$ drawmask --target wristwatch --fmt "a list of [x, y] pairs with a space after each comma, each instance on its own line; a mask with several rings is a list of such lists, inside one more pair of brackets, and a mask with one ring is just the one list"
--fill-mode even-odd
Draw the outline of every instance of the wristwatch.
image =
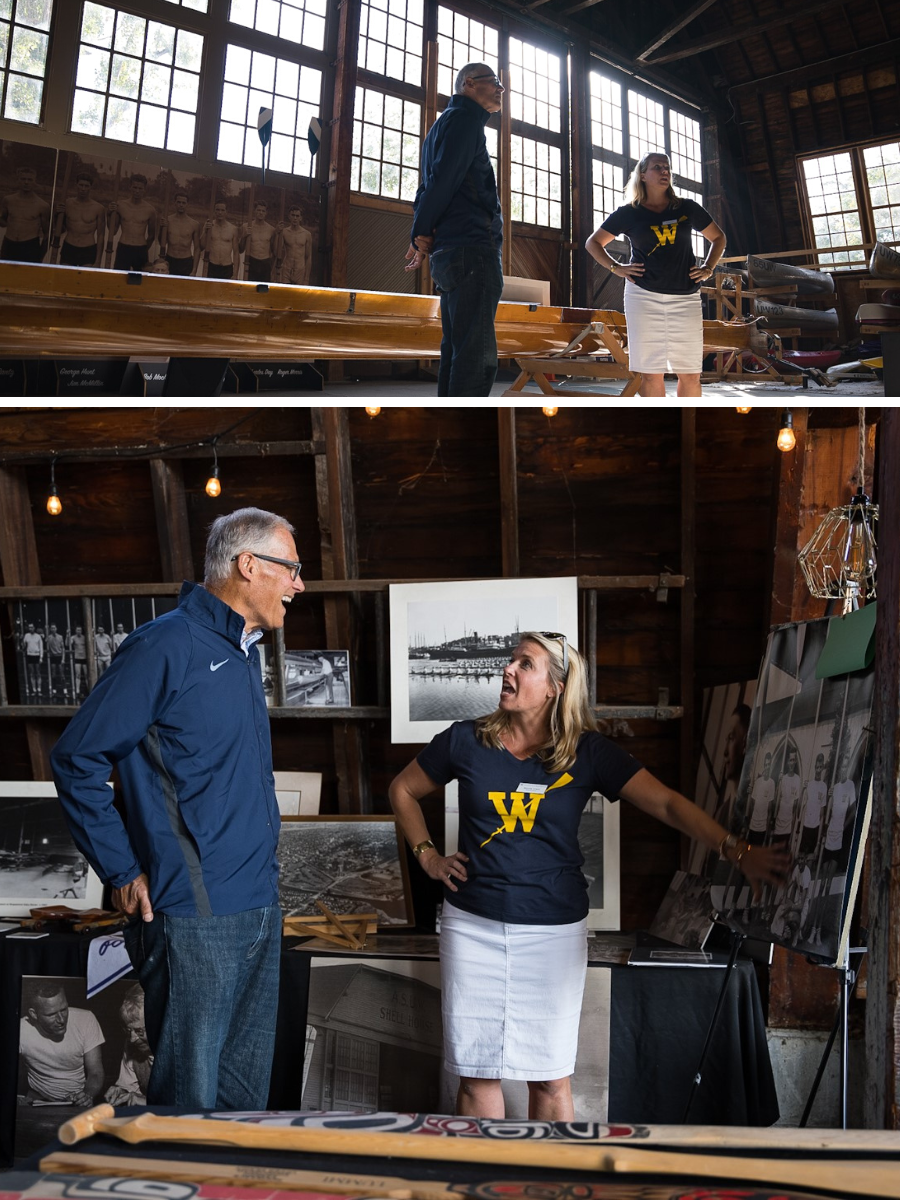
[[413, 853], [417, 858], [429, 848], [435, 849], [436, 848], [434, 844], [431, 840], [425, 840], [413, 847]]
[[732, 833], [728, 833], [721, 841], [718, 848], [718, 853], [720, 860], [727, 861], [731, 861], [728, 856], [728, 852], [737, 848], [740, 840], [736, 834]]

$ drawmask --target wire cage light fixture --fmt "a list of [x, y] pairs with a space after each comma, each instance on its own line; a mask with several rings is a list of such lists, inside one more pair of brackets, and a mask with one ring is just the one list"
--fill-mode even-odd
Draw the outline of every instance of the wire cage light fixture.
[[800, 566], [811, 594], [817, 598], [843, 601], [842, 613], [846, 614], [858, 608], [860, 601], [876, 599], [877, 541], [878, 506], [872, 503], [864, 490], [865, 442], [865, 408], [859, 408], [859, 456], [856, 493], [848, 503], [830, 511], [799, 555]]

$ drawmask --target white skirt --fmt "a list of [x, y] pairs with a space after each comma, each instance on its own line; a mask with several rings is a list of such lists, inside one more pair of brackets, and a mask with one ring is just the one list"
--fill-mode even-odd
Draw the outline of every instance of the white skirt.
[[441, 919], [440, 948], [445, 1069], [462, 1077], [540, 1081], [565, 1078], [574, 1073], [582, 999], [587, 965], [587, 920], [561, 925], [508, 924], [467, 913], [445, 901]]
[[672, 295], [648, 291], [627, 280], [625, 285], [624, 300], [628, 339], [629, 366], [632, 371], [656, 374], [669, 372], [683, 374], [702, 372], [703, 332], [701, 296], [699, 292], [688, 295]]

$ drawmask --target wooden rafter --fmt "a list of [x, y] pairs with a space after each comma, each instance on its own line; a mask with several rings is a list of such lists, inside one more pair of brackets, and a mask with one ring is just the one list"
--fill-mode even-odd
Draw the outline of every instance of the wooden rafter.
[[579, 2], [562, 12], [564, 16], [568, 16], [603, 2], [603, 0], [579, 0]]
[[703, 36], [667, 53], [644, 59], [648, 64], [657, 65], [692, 57], [718, 47], [740, 41], [748, 37], [757, 37], [770, 29], [777, 28], [795, 21], [817, 16], [825, 9], [839, 4], [842, 0], [808, 0], [803, 5], [787, 10], [783, 10], [777, 15], [761, 20], [738, 23]]
[[678, 18], [661, 32], [655, 36], [653, 40], [636, 55], [636, 61], [642, 62], [700, 15], [719, 0], [698, 0], [689, 10]]

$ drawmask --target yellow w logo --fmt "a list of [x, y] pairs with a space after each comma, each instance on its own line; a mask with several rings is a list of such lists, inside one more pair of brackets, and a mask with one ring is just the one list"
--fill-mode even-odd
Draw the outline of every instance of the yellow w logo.
[[[505, 802], [508, 795], [504, 792], [489, 792], [488, 795], [503, 823], [480, 846], [485, 846], [497, 835], [504, 832], [511, 833], [515, 832], [517, 823], [521, 822], [523, 833], [531, 833], [543, 793], [528, 793], [530, 798], [528, 803], [525, 802], [525, 792], [515, 791], [509, 794], [510, 806], [506, 809]], [[572, 775], [565, 773], [554, 784], [547, 788], [548, 792], [572, 781]]]
[[651, 226], [651, 228], [656, 235], [658, 240], [658, 245], [674, 244], [677, 232], [677, 224], [673, 223], [671, 224], [665, 224], [661, 226]]

